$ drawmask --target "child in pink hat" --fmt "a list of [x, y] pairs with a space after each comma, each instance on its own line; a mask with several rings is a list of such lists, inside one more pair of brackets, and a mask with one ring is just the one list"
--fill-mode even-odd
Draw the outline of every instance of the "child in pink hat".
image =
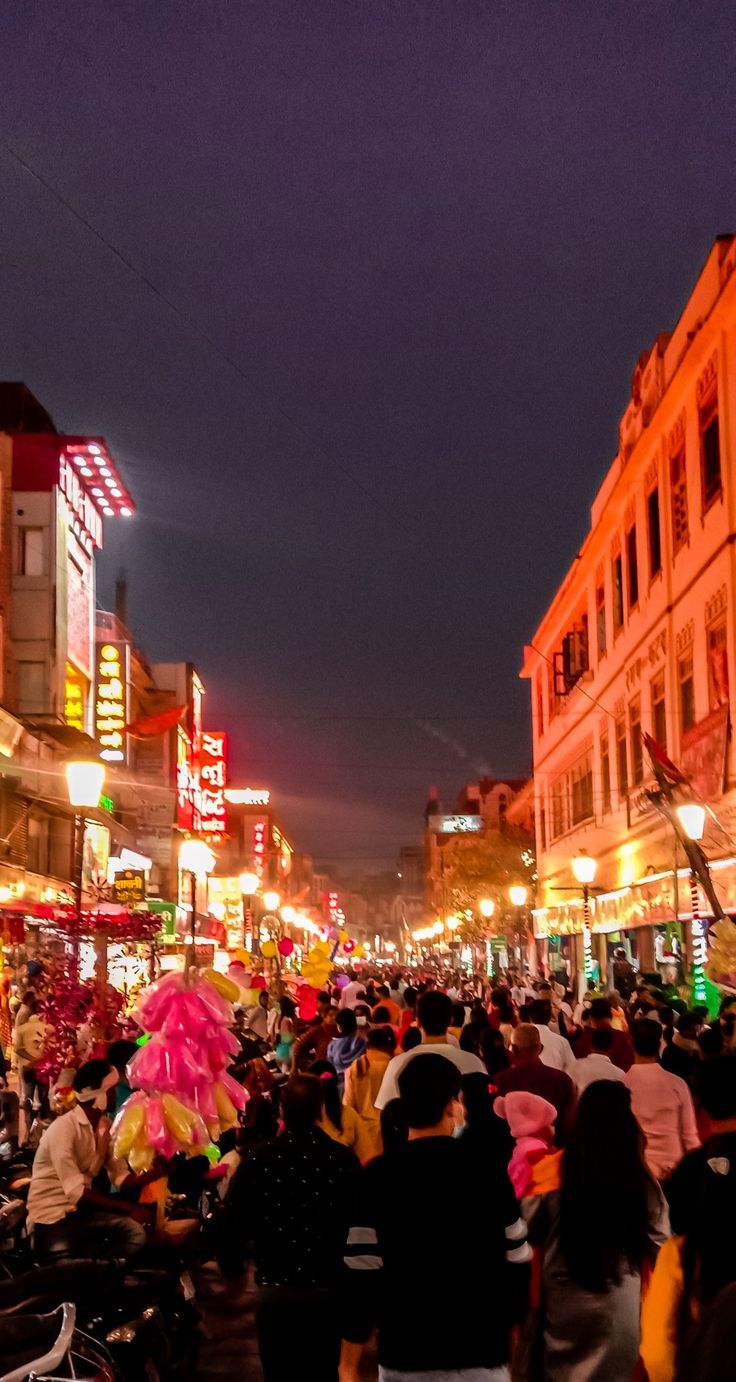
[[506, 1119], [516, 1143], [508, 1168], [511, 1181], [516, 1195], [520, 1199], [530, 1191], [534, 1177], [534, 1165], [553, 1151], [554, 1127], [557, 1111], [550, 1102], [538, 1095], [525, 1091], [512, 1091], [495, 1100], [494, 1111], [498, 1116]]

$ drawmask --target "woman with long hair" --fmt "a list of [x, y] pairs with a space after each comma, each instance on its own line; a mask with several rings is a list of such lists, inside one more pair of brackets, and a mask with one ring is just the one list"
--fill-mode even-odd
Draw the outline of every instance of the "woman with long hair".
[[623, 1083], [599, 1080], [585, 1090], [579, 1103], [576, 1121], [563, 1157], [560, 1190], [524, 1203], [528, 1213], [530, 1240], [542, 1254], [541, 1293], [537, 1318], [541, 1327], [536, 1367], [529, 1375], [556, 1382], [629, 1382], [639, 1354], [639, 1327], [642, 1268], [653, 1261], [670, 1228], [663, 1192], [648, 1171], [643, 1158], [643, 1139], [631, 1108], [630, 1093]]
[[367, 1159], [367, 1141], [360, 1116], [352, 1107], [343, 1105], [337, 1073], [334, 1066], [330, 1061], [314, 1061], [308, 1072], [320, 1080], [323, 1097], [323, 1110], [319, 1125], [325, 1133], [343, 1145], [352, 1149], [362, 1162]]
[[702, 1147], [688, 1154], [676, 1169], [670, 1183], [672, 1222], [677, 1235], [669, 1240], [660, 1252], [642, 1312], [642, 1355], [650, 1382], [716, 1382], [732, 1373], [736, 1341], [736, 1258], [733, 1251], [732, 1230], [736, 1220], [736, 1072], [732, 1055], [708, 1061], [700, 1074], [700, 1095], [714, 1131]]

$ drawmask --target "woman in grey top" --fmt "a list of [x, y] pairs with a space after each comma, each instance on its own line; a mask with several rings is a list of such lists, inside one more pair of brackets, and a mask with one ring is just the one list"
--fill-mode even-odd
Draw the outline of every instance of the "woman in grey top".
[[641, 1275], [646, 1262], [653, 1263], [660, 1245], [669, 1235], [668, 1213], [662, 1190], [647, 1170], [643, 1157], [643, 1138], [631, 1109], [629, 1090], [623, 1084], [598, 1080], [584, 1091], [579, 1104], [575, 1126], [562, 1162], [560, 1191], [524, 1200], [530, 1240], [542, 1254], [541, 1291], [535, 1340], [528, 1340], [528, 1356], [519, 1375], [532, 1382], [629, 1382], [639, 1355]]

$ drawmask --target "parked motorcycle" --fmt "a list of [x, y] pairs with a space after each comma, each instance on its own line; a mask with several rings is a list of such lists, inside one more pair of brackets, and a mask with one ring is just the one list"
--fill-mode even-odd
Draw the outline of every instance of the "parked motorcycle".
[[40, 1315], [27, 1315], [0, 1319], [0, 1365], [3, 1369], [0, 1382], [58, 1382], [62, 1379], [77, 1379], [82, 1382], [118, 1382], [118, 1377], [108, 1353], [76, 1329], [76, 1306], [67, 1302], [51, 1313]]

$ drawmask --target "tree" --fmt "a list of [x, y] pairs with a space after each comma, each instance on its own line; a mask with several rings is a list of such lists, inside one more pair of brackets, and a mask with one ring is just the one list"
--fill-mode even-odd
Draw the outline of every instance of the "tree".
[[[444, 904], [448, 913], [456, 913], [462, 918], [467, 911], [473, 912], [472, 919], [466, 918], [463, 923], [463, 939], [481, 941], [489, 930], [499, 934], [511, 920], [515, 920], [515, 913], [509, 898], [509, 886], [519, 882], [532, 891], [536, 878], [535, 862], [531, 838], [525, 831], [509, 830], [502, 832], [494, 831], [481, 835], [460, 835], [451, 837], [443, 847], [443, 861], [442, 880]], [[486, 897], [494, 901], [494, 915], [486, 921], [479, 915], [478, 903]]]

